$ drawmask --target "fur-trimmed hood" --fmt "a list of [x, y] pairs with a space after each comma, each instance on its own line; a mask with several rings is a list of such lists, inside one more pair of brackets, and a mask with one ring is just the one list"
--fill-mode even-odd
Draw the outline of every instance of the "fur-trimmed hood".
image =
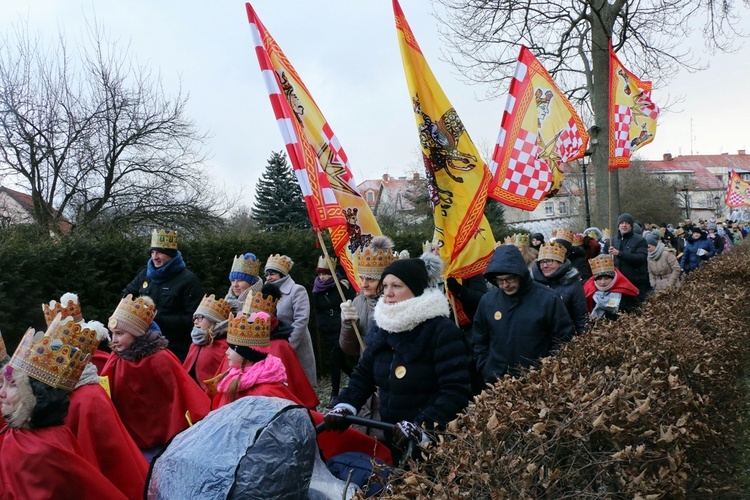
[[27, 375], [18, 370], [13, 370], [13, 377], [16, 384], [18, 400], [16, 407], [7, 414], [3, 410], [3, 415], [9, 428], [20, 429], [30, 429], [30, 423], [34, 409], [36, 406], [36, 398]]
[[440, 316], [448, 317], [450, 312], [449, 304], [443, 293], [436, 289], [426, 289], [422, 295], [393, 304], [385, 304], [383, 296], [379, 299], [374, 309], [373, 317], [379, 327], [389, 332], [398, 333], [409, 331], [418, 325], [427, 320]]
[[158, 327], [152, 328], [156, 324], [152, 323], [150, 329], [146, 331], [144, 335], [136, 337], [130, 348], [122, 352], [118, 353], [115, 351], [120, 358], [129, 361], [137, 361], [153, 354], [161, 350], [166, 349], [168, 345], [168, 340], [162, 334]]

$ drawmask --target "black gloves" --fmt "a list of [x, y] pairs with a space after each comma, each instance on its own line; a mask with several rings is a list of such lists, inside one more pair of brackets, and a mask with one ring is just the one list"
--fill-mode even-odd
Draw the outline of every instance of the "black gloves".
[[449, 277], [446, 281], [447, 288], [452, 294], [458, 298], [460, 298], [463, 286], [453, 277]]
[[334, 409], [327, 413], [324, 417], [324, 421], [326, 429], [341, 432], [347, 429], [350, 425], [343, 417], [354, 415], [347, 407], [337, 405]]
[[401, 421], [396, 424], [393, 433], [393, 444], [399, 448], [405, 448], [409, 441], [412, 440], [418, 445], [422, 440], [422, 433], [421, 428], [412, 422], [406, 421]]

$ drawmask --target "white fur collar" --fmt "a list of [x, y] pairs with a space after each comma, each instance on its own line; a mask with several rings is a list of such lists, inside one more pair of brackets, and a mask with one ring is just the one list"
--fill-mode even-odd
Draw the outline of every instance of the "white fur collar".
[[443, 293], [436, 289], [426, 289], [422, 295], [393, 304], [386, 304], [382, 295], [374, 308], [374, 319], [379, 327], [390, 332], [397, 333], [409, 331], [424, 321], [440, 316], [448, 317], [450, 310], [449, 304]]
[[17, 389], [18, 401], [15, 407], [7, 414], [3, 415], [9, 427], [17, 429], [28, 429], [32, 414], [36, 404], [36, 398], [33, 393], [28, 376], [18, 370], [13, 370], [13, 376]]
[[75, 387], [76, 388], [80, 387], [84, 385], [99, 384], [99, 377], [98, 373], [97, 368], [92, 362], [88, 362], [85, 367]]

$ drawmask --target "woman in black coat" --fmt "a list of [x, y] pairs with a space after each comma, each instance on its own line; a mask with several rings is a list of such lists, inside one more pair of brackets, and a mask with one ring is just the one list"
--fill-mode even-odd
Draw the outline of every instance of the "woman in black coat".
[[402, 259], [394, 262], [385, 269], [381, 277], [383, 293], [374, 310], [374, 326], [369, 330], [367, 346], [346, 387], [339, 395], [339, 402], [325, 418], [328, 429], [341, 430], [348, 426], [342, 417], [356, 414], [358, 410], [376, 390], [380, 389], [380, 413], [382, 421], [397, 424], [392, 435], [386, 434], [386, 439], [392, 441], [395, 459], [409, 440], [424, 441], [427, 437], [422, 428], [430, 429], [435, 424], [442, 427], [465, 408], [471, 396], [467, 346], [460, 331], [448, 317], [450, 309], [446, 298], [439, 290], [428, 288], [428, 276], [424, 262], [420, 259]]

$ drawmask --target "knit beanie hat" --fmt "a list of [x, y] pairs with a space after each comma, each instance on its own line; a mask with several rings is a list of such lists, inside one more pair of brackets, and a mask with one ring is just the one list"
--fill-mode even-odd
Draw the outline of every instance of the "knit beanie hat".
[[541, 233], [532, 233], [531, 235], [531, 239], [535, 239], [540, 241], [540, 242], [544, 243], [545, 241], [544, 235]]
[[633, 226], [635, 222], [633, 217], [631, 214], [627, 213], [623, 213], [618, 217], [617, 222], [618, 225], [623, 222], [627, 222], [632, 226]]
[[646, 234], [645, 239], [648, 245], [654, 246], [658, 246], [659, 240], [654, 234], [650, 232]]
[[232, 281], [236, 279], [244, 281], [252, 285], [258, 282], [259, 278], [258, 275], [260, 266], [260, 262], [254, 254], [250, 253], [239, 256], [235, 256], [229, 276], [229, 280]]
[[415, 296], [420, 296], [428, 286], [429, 279], [425, 263], [422, 259], [414, 258], [396, 260], [388, 265], [384, 270], [381, 276], [381, 284], [386, 275], [391, 274], [403, 281]]

